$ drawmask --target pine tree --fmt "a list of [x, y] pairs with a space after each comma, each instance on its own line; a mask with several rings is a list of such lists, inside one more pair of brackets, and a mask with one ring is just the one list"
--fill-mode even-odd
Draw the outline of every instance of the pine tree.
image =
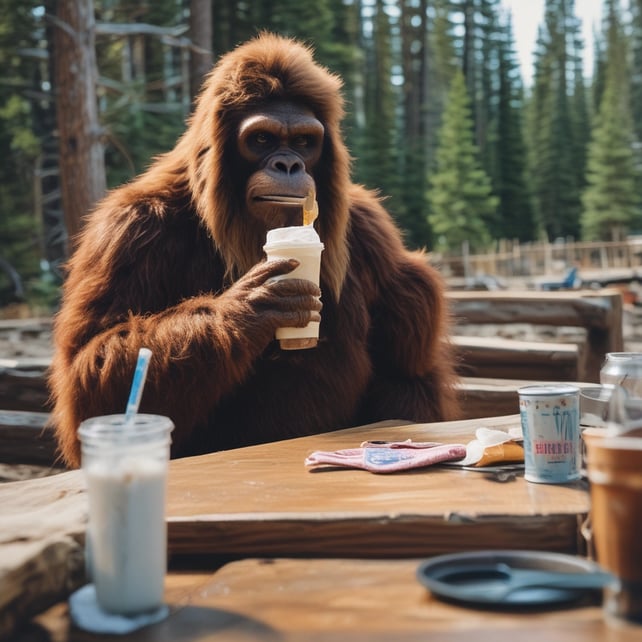
[[433, 10], [435, 14], [428, 40], [428, 61], [430, 66], [427, 71], [426, 102], [424, 106], [426, 138], [426, 162], [429, 172], [434, 166], [436, 150], [438, 143], [437, 137], [450, 83], [457, 69], [461, 67], [454, 44], [454, 26], [450, 18], [448, 8], [449, 0], [435, 0]]
[[518, 65], [515, 59], [511, 24], [509, 19], [503, 29], [498, 51], [498, 102], [492, 130], [494, 134], [492, 174], [494, 189], [499, 198], [499, 204], [497, 222], [490, 228], [494, 238], [506, 238], [527, 241], [533, 240], [536, 235], [534, 217], [529, 188], [526, 182], [526, 149], [523, 131], [522, 115], [524, 106], [523, 90]]
[[399, 136], [401, 140], [399, 157], [401, 184], [400, 198], [401, 202], [396, 218], [399, 224], [404, 228], [406, 244], [411, 247], [425, 247], [430, 244], [430, 229], [426, 215], [428, 205], [426, 199], [428, 174], [427, 169], [427, 120], [425, 113], [430, 85], [427, 80], [428, 66], [431, 62], [430, 56], [427, 8], [428, 0], [403, 0], [400, 4], [401, 13], [400, 24], [401, 57], [403, 80], [401, 86], [402, 102], [399, 114]]
[[579, 190], [583, 190], [586, 184], [587, 151], [590, 139], [591, 119], [589, 108], [589, 98], [583, 74], [583, 59], [582, 55], [583, 47], [582, 41], [578, 38], [575, 44], [576, 55], [574, 65], [574, 83], [571, 101], [571, 108], [573, 116], [572, 123], [573, 130], [572, 134], [575, 175], [575, 180]]
[[479, 162], [479, 151], [474, 141], [473, 124], [469, 98], [463, 73], [459, 70], [453, 78], [439, 134], [439, 144], [436, 157], [437, 169], [431, 178], [431, 189], [429, 193], [431, 208], [429, 219], [438, 245], [449, 249], [460, 248], [463, 241], [468, 241], [472, 249], [482, 249], [491, 241], [488, 226], [496, 214], [498, 200], [491, 192], [490, 180]]
[[391, 199], [391, 208], [393, 212], [399, 205], [398, 195], [400, 178], [397, 170], [397, 157], [396, 140], [397, 130], [395, 116], [397, 100], [391, 80], [392, 70], [391, 25], [382, 0], [376, 0], [371, 21], [372, 37], [366, 43], [364, 102], [365, 108], [364, 145], [358, 152], [359, 178], [370, 188], [377, 189]]
[[[108, 186], [112, 187], [130, 179], [149, 165], [150, 158], [171, 148], [183, 130], [192, 95], [188, 88], [183, 95], [181, 82], [175, 82], [182, 72], [179, 50], [157, 36], [139, 33], [112, 35], [98, 35], [96, 39], [96, 55], [100, 81], [98, 89], [101, 125], [106, 134], [105, 160]], [[141, 3], [136, 0], [119, 1], [115, 3], [96, 0], [96, 18], [98, 22], [135, 26], [138, 22], [168, 28], [177, 27], [185, 16], [174, 0], [159, 0], [153, 3]]]
[[631, 0], [631, 10], [632, 14], [631, 27], [631, 91], [633, 115], [638, 141], [642, 142], [642, 0]]
[[576, 133], [573, 92], [576, 85], [574, 77], [578, 68], [575, 46], [578, 40], [579, 23], [574, 15], [574, 0], [546, 0], [544, 25], [540, 28], [536, 53], [535, 76], [529, 116], [530, 145], [529, 172], [532, 177], [534, 200], [538, 222], [550, 239], [559, 237], [578, 236], [580, 229], [580, 187], [577, 169], [582, 142], [575, 138]]
[[587, 187], [583, 195], [584, 212], [582, 218], [583, 237], [588, 240], [621, 240], [631, 228], [641, 225], [636, 186], [639, 176], [635, 166], [633, 146], [634, 137], [629, 98], [630, 92], [625, 42], [623, 37], [618, 5], [612, 0], [608, 0], [607, 53], [604, 90], [589, 149]]
[[[39, 43], [38, 22], [35, 16], [37, 1], [18, 3], [7, 0], [0, 0], [0, 64], [3, 70], [3, 79], [0, 83], [0, 147], [3, 151], [0, 170], [0, 306], [25, 294], [28, 280], [38, 276], [41, 245], [39, 213], [34, 202], [33, 175], [42, 150], [42, 142], [35, 133], [38, 112], [37, 105], [47, 101], [28, 99], [30, 93], [33, 97], [39, 90], [39, 61], [16, 50], [33, 51]], [[13, 273], [13, 279], [9, 279], [9, 272]]]
[[591, 110], [592, 114], [597, 114], [601, 101], [605, 86], [606, 49], [605, 42], [601, 32], [597, 32], [594, 36], [594, 51], [593, 56], [594, 60], [593, 67], [593, 73], [591, 87]]

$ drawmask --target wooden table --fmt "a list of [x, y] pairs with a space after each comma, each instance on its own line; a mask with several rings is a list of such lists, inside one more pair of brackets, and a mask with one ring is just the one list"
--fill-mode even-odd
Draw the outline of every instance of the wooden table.
[[580, 527], [590, 508], [585, 482], [566, 485], [547, 485], [527, 483], [521, 474], [508, 483], [499, 483], [479, 472], [434, 467], [390, 475], [374, 474], [361, 470], [337, 470], [312, 472], [304, 467], [304, 458], [313, 451], [356, 447], [366, 439], [430, 441], [464, 444], [474, 438], [475, 428], [483, 426], [506, 430], [520, 424], [518, 415], [477, 420], [407, 425], [391, 422], [205, 455], [172, 462], [169, 480], [168, 514], [170, 552], [245, 555], [409, 557], [483, 548], [523, 548], [576, 553], [584, 550]]
[[[503, 484], [476, 472], [435, 467], [390, 475], [377, 475], [361, 470], [309, 471], [303, 461], [311, 451], [355, 447], [367, 439], [434, 441], [467, 443], [481, 425], [506, 430], [520, 423], [517, 415], [484, 419], [427, 424], [384, 423], [172, 461], [170, 465], [168, 488], [168, 528], [170, 559], [174, 564], [184, 555], [212, 555], [229, 557], [336, 557], [405, 558], [476, 549], [531, 549], [583, 554], [586, 546], [580, 528], [589, 511], [589, 497], [584, 482], [565, 485], [547, 485], [527, 483], [521, 475]], [[2, 516], [0, 535], [0, 634], [17, 620], [38, 612], [48, 605], [64, 598], [82, 582], [83, 550], [87, 499], [82, 471], [73, 471], [48, 478], [0, 485]]]
[[[419, 584], [415, 575], [420, 560], [248, 559], [230, 563], [213, 573], [172, 572], [167, 578], [166, 598], [171, 610], [168, 620], [121, 638], [123, 642], [162, 640], [186, 642], [226, 642], [303, 640], [310, 641], [402, 642], [414, 640], [497, 642], [532, 640], [551, 642], [632, 642], [641, 640], [642, 627], [610, 620], [603, 614], [598, 597], [570, 605], [500, 612], [466, 607], [442, 602]], [[70, 626], [66, 604], [61, 603], [37, 618], [15, 641], [85, 642], [115, 638], [91, 635]]]

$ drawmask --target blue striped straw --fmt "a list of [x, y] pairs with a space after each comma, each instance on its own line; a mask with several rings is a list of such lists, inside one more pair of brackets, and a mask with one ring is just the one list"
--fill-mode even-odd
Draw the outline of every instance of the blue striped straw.
[[130, 421], [137, 414], [147, 374], [149, 364], [152, 353], [150, 349], [142, 347], [139, 351], [137, 362], [125, 414], [126, 421]]

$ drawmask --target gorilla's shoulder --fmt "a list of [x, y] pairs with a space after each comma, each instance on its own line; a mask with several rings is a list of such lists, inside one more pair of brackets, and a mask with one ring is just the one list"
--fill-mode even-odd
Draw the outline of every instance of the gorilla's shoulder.
[[142, 189], [138, 181], [131, 184], [126, 184], [111, 190], [90, 216], [88, 222], [120, 230], [127, 230], [127, 234], [134, 235], [138, 238], [161, 236], [181, 229], [192, 232], [200, 226], [201, 221], [195, 210], [189, 194], [182, 190], [164, 190]]
[[382, 204], [386, 201], [377, 192], [358, 185], [352, 185], [350, 191], [350, 212], [349, 241], [351, 252], [369, 255], [373, 253], [380, 256], [398, 255], [404, 251], [400, 231], [390, 214]]

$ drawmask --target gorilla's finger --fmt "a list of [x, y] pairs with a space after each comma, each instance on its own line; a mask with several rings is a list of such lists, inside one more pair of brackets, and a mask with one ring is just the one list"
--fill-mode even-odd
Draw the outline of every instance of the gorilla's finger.
[[271, 291], [280, 296], [288, 296], [309, 295], [317, 297], [321, 296], [321, 291], [318, 285], [311, 281], [304, 279], [285, 278], [281, 279], [276, 278], [265, 283]]

